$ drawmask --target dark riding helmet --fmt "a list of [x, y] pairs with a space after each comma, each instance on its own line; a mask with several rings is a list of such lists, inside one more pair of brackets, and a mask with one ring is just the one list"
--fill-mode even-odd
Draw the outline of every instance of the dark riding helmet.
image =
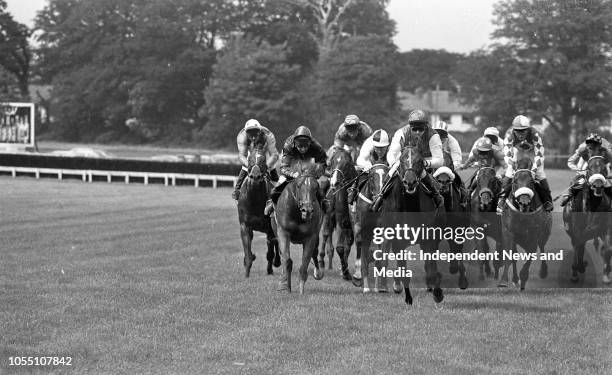
[[602, 144], [602, 137], [595, 133], [592, 133], [588, 135], [585, 141], [586, 144], [591, 144], [596, 145], [598, 146]]
[[428, 118], [425, 112], [421, 110], [414, 110], [409, 114], [408, 118], [408, 122], [410, 125], [423, 124], [428, 124]]
[[299, 126], [294, 133], [294, 142], [312, 142], [312, 135], [310, 130], [305, 126]]

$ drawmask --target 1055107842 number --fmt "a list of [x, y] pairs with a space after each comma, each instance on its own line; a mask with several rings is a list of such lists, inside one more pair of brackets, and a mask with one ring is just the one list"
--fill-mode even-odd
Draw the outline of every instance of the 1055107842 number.
[[72, 366], [72, 356], [9, 356], [9, 366]]

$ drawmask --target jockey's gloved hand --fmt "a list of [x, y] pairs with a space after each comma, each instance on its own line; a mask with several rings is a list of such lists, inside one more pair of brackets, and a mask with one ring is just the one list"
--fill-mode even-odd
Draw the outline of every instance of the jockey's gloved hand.
[[298, 173], [300, 172], [295, 172], [291, 174], [291, 177], [294, 178], [298, 178], [300, 174]]
[[365, 173], [369, 172], [372, 167], [372, 165], [373, 164], [370, 163], [366, 164], [363, 168], [363, 172], [367, 172]]

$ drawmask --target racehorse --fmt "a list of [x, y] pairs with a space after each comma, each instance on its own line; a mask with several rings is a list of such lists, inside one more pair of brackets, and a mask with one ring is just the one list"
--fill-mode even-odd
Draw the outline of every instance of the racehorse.
[[610, 197], [605, 193], [604, 188], [608, 171], [604, 157], [599, 155], [589, 157], [587, 164], [586, 182], [583, 187], [564, 208], [563, 217], [565, 229], [571, 240], [574, 252], [571, 281], [578, 282], [578, 273], [584, 273], [587, 263], [584, 259], [585, 246], [586, 242], [592, 239], [596, 241], [602, 240], [601, 254], [604, 260], [603, 283], [610, 283], [609, 277], [611, 269], [610, 261], [612, 257], [612, 250], [610, 244], [610, 238], [612, 229], [612, 217], [609, 212], [611, 206]]
[[[466, 222], [468, 222], [469, 207], [464, 207], [460, 205], [461, 193], [458, 188], [454, 185], [452, 177], [453, 172], [447, 167], [442, 167], [437, 169], [434, 175], [440, 186], [440, 192], [444, 199], [446, 215], [446, 227], [453, 228], [453, 232], [460, 227], [465, 227]], [[459, 273], [458, 285], [460, 289], [467, 289], [468, 283], [465, 267], [463, 261], [452, 260], [450, 264], [449, 270], [451, 274]], [[449, 247], [451, 253], [462, 253], [463, 249], [463, 242], [460, 243], [455, 240], [447, 240]], [[439, 250], [439, 241], [435, 248]]]
[[362, 185], [357, 197], [355, 205], [354, 229], [357, 252], [361, 254], [360, 274], [361, 278], [353, 280], [356, 286], [363, 286], [363, 292], [367, 293], [371, 292], [368, 279], [369, 265], [373, 260], [373, 255], [370, 247], [373, 236], [373, 230], [378, 222], [378, 215], [371, 212], [372, 205], [381, 193], [384, 185], [388, 178], [389, 167], [385, 164], [374, 164], [369, 171], [367, 181]]
[[[339, 257], [341, 264], [341, 272], [344, 280], [352, 280], [348, 266], [348, 258], [350, 253], [350, 249], [354, 241], [354, 238], [349, 209], [347, 187], [353, 182], [357, 175], [353, 160], [349, 152], [341, 148], [335, 148], [328, 164], [331, 171], [330, 184], [330, 198], [333, 209], [334, 220], [336, 225], [334, 231], [336, 239], [335, 244], [335, 249]], [[360, 254], [357, 252], [357, 258], [360, 262]]]
[[[517, 244], [523, 248], [526, 253], [537, 254], [538, 246], [541, 253], [545, 254], [545, 246], [551, 233], [552, 225], [552, 213], [543, 210], [541, 197], [536, 192], [536, 183], [534, 173], [531, 169], [532, 161], [528, 158], [523, 158], [517, 161], [517, 167], [514, 173], [510, 198], [506, 201], [507, 207], [502, 214], [502, 238], [503, 248], [515, 250]], [[529, 275], [529, 270], [532, 260], [530, 256], [519, 272], [520, 289], [524, 291]], [[508, 268], [511, 261], [503, 258], [502, 262], [504, 267], [498, 287], [508, 287]], [[542, 259], [540, 270], [540, 278], [547, 278], [547, 263]]]
[[[398, 171], [388, 182], [384, 194], [385, 198], [382, 203], [382, 212], [387, 214], [398, 213], [432, 213], [428, 215], [416, 215], [408, 217], [402, 216], [403, 220], [410, 221], [402, 223], [413, 227], [432, 226], [438, 223], [444, 212], [444, 207], [436, 207], [432, 198], [421, 182], [421, 176], [424, 169], [424, 159], [416, 146], [406, 145], [400, 155]], [[436, 303], [442, 302], [444, 295], [440, 286], [442, 276], [437, 270], [437, 262], [432, 260], [425, 260], [426, 283], [429, 290], [433, 291], [433, 298]], [[410, 276], [409, 277], [395, 278], [393, 288], [396, 293], [401, 292], [400, 280], [405, 293], [405, 302], [411, 305], [413, 301], [409, 288]], [[436, 240], [420, 238], [416, 243], [420, 245], [425, 253], [436, 251]], [[405, 239], [400, 240], [396, 238], [388, 242], [392, 251], [400, 251], [406, 248], [411, 243]], [[387, 221], [385, 227], [393, 227], [397, 224], [392, 215], [383, 217], [383, 222]], [[401, 268], [406, 268], [406, 260], [398, 260], [397, 265]]]
[[[500, 182], [496, 177], [496, 172], [494, 168], [489, 166], [480, 166], [474, 177], [476, 181], [475, 188], [470, 198], [471, 213], [470, 214], [470, 224], [472, 228], [480, 227], [485, 228], [485, 238], [480, 240], [476, 239], [476, 248], [484, 253], [488, 253], [490, 249], [487, 237], [491, 237], [496, 242], [496, 253], [499, 253], [501, 245], [501, 222], [500, 218], [496, 213], [496, 209], [501, 188]], [[479, 263], [479, 280], [485, 280], [485, 275], [491, 278], [492, 272], [488, 261], [484, 260]], [[495, 270], [494, 276], [497, 280], [501, 262], [497, 261], [493, 261], [493, 266]], [[516, 266], [513, 270], [516, 276]]]
[[307, 271], [311, 258], [315, 266], [314, 277], [317, 281], [323, 278], [323, 271], [319, 266], [316, 251], [318, 236], [322, 220], [322, 211], [320, 203], [317, 198], [317, 191], [319, 187], [317, 180], [317, 169], [311, 167], [303, 170], [300, 176], [291, 181], [282, 192], [276, 205], [274, 216], [274, 222], [279, 243], [281, 263], [281, 276], [278, 290], [291, 292], [291, 275], [293, 262], [290, 256], [290, 243], [302, 244], [303, 251], [301, 265], [299, 269], [299, 293], [304, 294], [304, 286], [307, 279]]
[[256, 257], [252, 251], [252, 247], [253, 231], [259, 231], [265, 233], [267, 238], [267, 274], [273, 274], [272, 266], [276, 267], [280, 267], [280, 258], [277, 240], [271, 225], [271, 221], [269, 216], [264, 215], [264, 209], [270, 190], [270, 185], [267, 170], [265, 150], [262, 144], [255, 144], [248, 158], [248, 173], [247, 177], [240, 188], [240, 193], [237, 205], [241, 239], [244, 252], [244, 258], [245, 276], [249, 277], [252, 264]]

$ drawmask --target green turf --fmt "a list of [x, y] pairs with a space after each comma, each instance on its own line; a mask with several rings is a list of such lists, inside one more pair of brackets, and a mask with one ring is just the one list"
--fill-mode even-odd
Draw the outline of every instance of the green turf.
[[[265, 238], [257, 234], [254, 245], [258, 257], [248, 280], [244, 278], [236, 210], [228, 189], [131, 185], [0, 177], [0, 368], [0, 374], [20, 372], [8, 367], [8, 356], [67, 355], [74, 357], [72, 373], [143, 374], [338, 374], [342, 373], [521, 374], [612, 374], [612, 292], [608, 289], [529, 289], [522, 293], [514, 289], [445, 289], [446, 300], [438, 307], [424, 289], [415, 289], [415, 306], [407, 307], [402, 298], [394, 295], [362, 295], [359, 289], [340, 279], [338, 270], [327, 271], [323, 281], [307, 280], [306, 295], [276, 293], [277, 277], [265, 275]], [[570, 173], [554, 173], [550, 178], [555, 193], [566, 186]], [[63, 368], [44, 368], [40, 373], [61, 373]], [[299, 259], [300, 250], [293, 248], [293, 259]]]

